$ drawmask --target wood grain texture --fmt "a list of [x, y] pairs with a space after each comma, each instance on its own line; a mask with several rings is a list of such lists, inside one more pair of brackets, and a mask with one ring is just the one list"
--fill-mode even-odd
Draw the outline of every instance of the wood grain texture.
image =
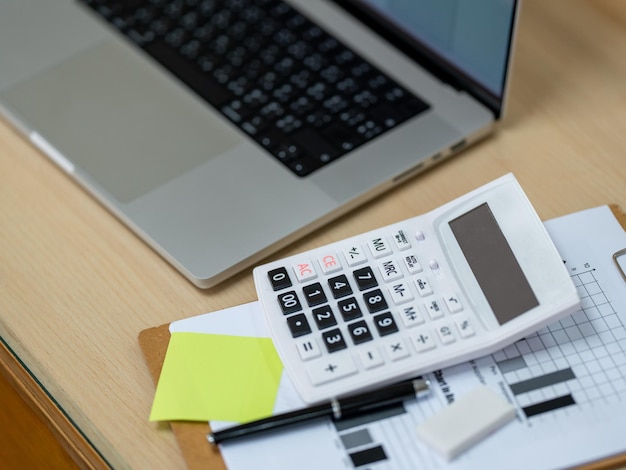
[[[195, 288], [9, 126], [0, 120], [0, 335], [76, 426], [114, 468], [184, 468], [183, 456], [169, 427], [147, 422], [155, 388], [136, 339], [140, 330], [256, 299], [250, 270], [245, 271], [216, 288], [205, 291]], [[591, 0], [527, 0], [523, 3], [506, 120], [492, 137], [296, 243], [271, 258], [278, 258], [423, 213], [507, 172], [514, 172], [542, 218], [546, 219], [606, 203], [626, 205], [626, 2]], [[27, 434], [22, 441], [25, 455], [31, 452]]]

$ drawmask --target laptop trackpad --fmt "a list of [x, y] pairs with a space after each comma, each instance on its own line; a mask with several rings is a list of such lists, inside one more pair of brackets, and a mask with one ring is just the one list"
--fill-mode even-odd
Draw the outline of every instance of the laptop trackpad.
[[30, 117], [27, 125], [43, 136], [84, 174], [106, 190], [121, 202], [128, 202], [182, 173], [206, 161], [209, 157], [223, 152], [240, 142], [241, 137], [193, 95], [175, 85], [163, 74], [155, 73], [155, 66], [146, 60], [138, 60], [137, 53], [115, 41], [106, 41], [10, 90], [5, 94], [6, 100], [18, 115]]

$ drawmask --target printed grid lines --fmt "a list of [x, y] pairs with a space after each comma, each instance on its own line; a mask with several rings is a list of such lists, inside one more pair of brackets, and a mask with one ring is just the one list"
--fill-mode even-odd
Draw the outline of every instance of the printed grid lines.
[[[600, 285], [592, 269], [572, 276], [581, 298], [581, 309], [570, 316], [543, 329], [494, 355], [497, 362], [517, 360], [518, 365], [509, 371], [500, 368], [509, 384], [519, 385], [545, 382], [546, 386], [532, 390], [529, 384], [525, 387], [530, 390], [515, 397], [521, 407], [571, 393], [578, 405], [590, 404], [599, 400], [607, 402], [617, 399], [626, 392], [626, 329]], [[573, 377], [560, 383], [549, 383], [554, 377]]]

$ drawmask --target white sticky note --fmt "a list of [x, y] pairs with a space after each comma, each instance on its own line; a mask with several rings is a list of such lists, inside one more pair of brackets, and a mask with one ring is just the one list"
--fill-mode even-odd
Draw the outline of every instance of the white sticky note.
[[451, 460], [514, 418], [516, 414], [515, 408], [505, 400], [503, 396], [485, 386], [480, 387], [465, 395], [418, 426], [417, 431], [418, 437], [447, 460]]

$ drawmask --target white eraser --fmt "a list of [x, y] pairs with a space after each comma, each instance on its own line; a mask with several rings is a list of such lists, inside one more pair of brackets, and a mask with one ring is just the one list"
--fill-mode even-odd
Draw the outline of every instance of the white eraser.
[[418, 426], [417, 433], [419, 438], [448, 460], [451, 460], [470, 447], [514, 418], [516, 414], [515, 408], [505, 400], [503, 396], [485, 386], [480, 387], [465, 395]]

